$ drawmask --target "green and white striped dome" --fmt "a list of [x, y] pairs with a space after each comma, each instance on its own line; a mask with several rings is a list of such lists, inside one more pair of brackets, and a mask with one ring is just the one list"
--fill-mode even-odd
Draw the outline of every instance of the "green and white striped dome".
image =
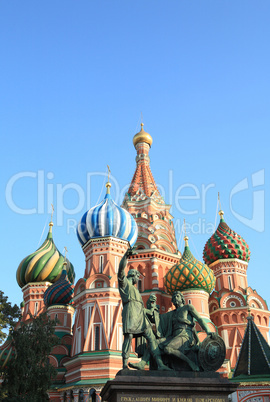
[[[17, 281], [20, 287], [22, 287], [31, 282], [49, 282], [54, 283], [60, 278], [62, 271], [65, 258], [59, 251], [55, 245], [52, 236], [52, 229], [53, 223], [51, 221], [49, 227], [49, 231], [46, 239], [42, 245], [33, 253], [23, 259], [20, 264], [17, 270]], [[75, 279], [75, 274], [73, 265], [67, 260], [66, 269], [69, 281], [73, 284]]]

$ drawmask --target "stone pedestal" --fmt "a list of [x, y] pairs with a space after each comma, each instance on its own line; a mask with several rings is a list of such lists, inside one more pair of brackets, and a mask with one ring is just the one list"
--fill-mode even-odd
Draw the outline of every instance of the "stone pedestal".
[[103, 402], [228, 402], [228, 395], [234, 392], [239, 384], [230, 383], [228, 379], [222, 378], [218, 373], [200, 372], [183, 372], [145, 371], [121, 370], [117, 375], [115, 379], [107, 382], [100, 394]]

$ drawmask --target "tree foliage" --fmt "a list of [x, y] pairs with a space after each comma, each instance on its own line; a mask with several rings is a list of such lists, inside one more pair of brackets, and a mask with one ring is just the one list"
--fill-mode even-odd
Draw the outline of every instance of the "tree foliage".
[[10, 401], [44, 402], [48, 400], [47, 391], [50, 387], [53, 379], [57, 374], [56, 370], [50, 363], [48, 357], [53, 347], [59, 343], [59, 338], [54, 334], [55, 328], [55, 321], [50, 320], [47, 315], [44, 313], [36, 317], [31, 317], [31, 321], [27, 323], [21, 322], [19, 328], [12, 331], [13, 344], [16, 351], [16, 357], [10, 361], [4, 375], [3, 389], [7, 392], [6, 400]]
[[4, 295], [4, 292], [0, 290], [0, 343], [5, 340], [6, 336], [6, 333], [2, 330], [10, 328], [14, 329], [15, 325], [20, 317], [21, 313], [20, 314], [20, 309], [16, 304], [12, 306], [10, 302], [8, 302], [8, 297]]

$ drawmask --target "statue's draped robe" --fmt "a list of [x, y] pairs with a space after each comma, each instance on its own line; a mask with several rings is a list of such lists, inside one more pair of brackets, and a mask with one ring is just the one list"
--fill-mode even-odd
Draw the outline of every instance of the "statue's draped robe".
[[141, 335], [145, 331], [146, 327], [146, 318], [144, 310], [144, 306], [142, 298], [137, 288], [130, 282], [128, 280], [124, 273], [118, 277], [119, 291], [122, 299], [123, 307], [122, 313], [123, 331], [124, 334], [132, 334], [135, 336]]
[[[173, 326], [179, 322], [177, 318], [177, 310], [174, 310], [161, 315], [160, 315], [158, 319], [158, 327], [156, 321], [157, 330], [166, 340], [160, 346], [166, 346], [172, 339], [177, 338], [182, 338], [182, 340], [179, 344], [180, 349], [184, 352], [190, 349], [191, 346], [199, 343], [199, 339], [196, 331], [194, 325], [193, 320], [184, 319], [179, 321], [187, 325], [185, 330], [184, 328], [180, 334], [173, 337], [173, 331], [174, 327]], [[182, 342], [182, 346], [181, 345]]]

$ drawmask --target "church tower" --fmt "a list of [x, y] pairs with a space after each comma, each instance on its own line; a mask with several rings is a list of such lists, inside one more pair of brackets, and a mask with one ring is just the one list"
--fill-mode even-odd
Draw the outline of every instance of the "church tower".
[[77, 234], [85, 256], [85, 268], [84, 277], [80, 279], [75, 286], [73, 302], [76, 310], [73, 333], [73, 340], [71, 350], [72, 359], [65, 364], [67, 370], [66, 379], [66, 388], [70, 389], [83, 384], [82, 391], [84, 396], [88, 395], [92, 387], [98, 392], [108, 379], [113, 379], [118, 371], [122, 368], [122, 359], [121, 355], [123, 338], [122, 323], [122, 303], [118, 288], [117, 275], [119, 263], [129, 246], [133, 247], [137, 239], [137, 225], [131, 214], [116, 204], [111, 197], [110, 190], [111, 184], [108, 177], [106, 196], [102, 202], [85, 213], [78, 224]]
[[136, 168], [128, 191], [125, 195], [122, 207], [126, 209], [134, 218], [138, 227], [138, 238], [135, 248], [137, 253], [129, 258], [129, 268], [137, 269], [140, 273], [139, 288], [142, 294], [142, 297], [145, 303], [151, 293], [155, 293], [157, 297], [157, 302], [161, 307], [160, 313], [166, 312], [171, 305], [171, 297], [165, 293], [163, 280], [165, 275], [170, 268], [179, 261], [180, 255], [178, 250], [176, 241], [172, 215], [170, 213], [171, 206], [166, 204], [160, 194], [152, 174], [150, 167], [149, 151], [153, 141], [151, 135], [145, 132], [142, 123], [140, 131], [134, 136], [133, 141], [134, 146], [137, 152], [136, 161]]
[[209, 303], [210, 317], [217, 327], [219, 334], [223, 339], [225, 343], [227, 351], [226, 357], [230, 363], [229, 369], [235, 367], [243, 339], [247, 321], [249, 307], [254, 321], [265, 339], [269, 342], [269, 319], [270, 313], [264, 299], [254, 290], [248, 286], [247, 273], [248, 263], [250, 259], [250, 251], [248, 246], [244, 239], [230, 228], [223, 218], [224, 212], [219, 210], [220, 222], [215, 232], [207, 242], [203, 251], [204, 260], [214, 272], [216, 279], [216, 287], [210, 298]]
[[65, 363], [70, 360], [70, 353], [72, 341], [72, 328], [74, 309], [72, 306], [72, 299], [74, 287], [69, 281], [66, 269], [67, 267], [66, 257], [65, 260], [60, 278], [47, 289], [44, 295], [44, 300], [47, 310], [47, 314], [50, 319], [55, 321], [55, 333], [58, 337], [60, 341], [56, 346], [54, 346], [49, 356], [50, 363], [57, 369], [57, 375], [53, 382], [53, 386], [49, 393], [51, 401], [59, 401], [59, 395], [57, 389], [65, 383], [66, 368], [64, 366]]
[[[29, 319], [30, 315], [35, 316], [45, 311], [44, 298], [44, 293], [49, 286], [60, 278], [64, 262], [64, 257], [57, 248], [53, 240], [52, 231], [53, 223], [52, 220], [49, 224], [49, 231], [46, 239], [42, 245], [33, 253], [23, 259], [20, 264], [17, 270], [17, 282], [22, 289], [24, 302], [23, 309], [22, 320], [25, 321]], [[66, 264], [66, 268], [67, 274], [71, 283], [74, 283], [75, 275], [73, 266], [67, 259]]]

